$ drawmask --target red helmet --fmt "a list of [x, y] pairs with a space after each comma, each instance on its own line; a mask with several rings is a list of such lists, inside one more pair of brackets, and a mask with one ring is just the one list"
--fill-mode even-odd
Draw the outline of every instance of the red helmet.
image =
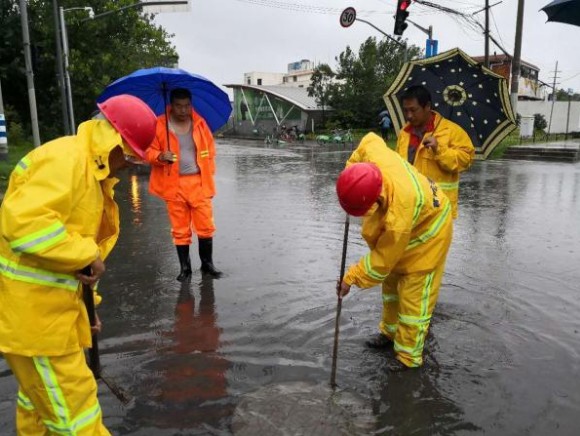
[[131, 95], [124, 94], [112, 97], [97, 105], [100, 110], [106, 118], [121, 135], [124, 140], [135, 154], [141, 158], [144, 158], [144, 152], [152, 142], [155, 136], [156, 130], [156, 117], [153, 111], [140, 99]]
[[336, 184], [336, 189], [339, 201], [343, 209], [349, 214], [355, 216], [361, 216], [365, 214], [377, 200], [382, 190], [382, 175], [379, 169], [375, 164], [369, 163], [356, 163], [349, 166], [344, 170], [340, 174]]

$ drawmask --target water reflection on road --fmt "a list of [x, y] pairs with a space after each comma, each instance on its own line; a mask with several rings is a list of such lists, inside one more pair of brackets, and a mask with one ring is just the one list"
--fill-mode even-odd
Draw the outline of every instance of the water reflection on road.
[[[130, 410], [123, 409], [102, 385], [100, 394], [107, 424], [116, 435], [230, 434], [232, 416], [241, 396], [267, 385], [300, 382], [319, 384], [329, 380], [336, 301], [334, 286], [340, 263], [344, 215], [337, 205], [333, 184], [349, 153], [339, 148], [300, 147], [272, 148], [222, 142], [218, 145], [215, 262], [227, 275], [218, 281], [204, 280], [197, 270], [190, 283], [183, 286], [175, 280], [178, 267], [164, 204], [147, 193], [147, 175], [135, 175], [121, 184], [117, 198], [122, 208], [122, 235], [101, 286], [105, 299], [100, 311], [105, 327], [102, 336], [102, 362], [109, 376], [138, 398]], [[352, 293], [343, 303], [337, 382], [341, 388], [366, 400], [376, 416], [378, 435], [496, 434], [509, 435], [577, 435], [576, 417], [580, 410], [580, 304], [578, 299], [580, 276], [580, 165], [491, 160], [477, 163], [462, 179], [460, 215], [455, 225], [454, 241], [427, 345], [425, 368], [413, 372], [389, 373], [385, 360], [393, 356], [365, 349], [363, 339], [375, 332], [380, 313], [380, 295], [377, 289]], [[0, 360], [0, 434], [13, 432], [13, 397], [16, 387], [4, 364]], [[351, 225], [348, 259], [350, 263], [366, 252], [357, 221]], [[195, 245], [192, 249], [194, 267], [199, 267]]]

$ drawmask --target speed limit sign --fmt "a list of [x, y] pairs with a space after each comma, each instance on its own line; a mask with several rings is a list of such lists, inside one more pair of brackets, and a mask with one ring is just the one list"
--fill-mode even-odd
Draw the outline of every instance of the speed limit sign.
[[356, 18], [356, 12], [354, 8], [352, 7], [347, 7], [341, 14], [340, 19], [340, 23], [342, 27], [346, 28], [351, 26], [354, 22]]

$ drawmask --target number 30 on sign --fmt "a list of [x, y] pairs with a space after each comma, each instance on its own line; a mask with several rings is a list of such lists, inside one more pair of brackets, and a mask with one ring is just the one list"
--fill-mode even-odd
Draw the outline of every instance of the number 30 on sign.
[[347, 7], [341, 14], [340, 19], [340, 23], [342, 27], [346, 28], [351, 26], [354, 22], [356, 18], [356, 12], [354, 8], [352, 7]]

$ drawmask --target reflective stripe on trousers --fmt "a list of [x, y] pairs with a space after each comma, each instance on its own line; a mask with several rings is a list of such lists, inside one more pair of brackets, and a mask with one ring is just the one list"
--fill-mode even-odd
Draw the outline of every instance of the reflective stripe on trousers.
[[84, 352], [80, 351], [63, 356], [39, 357], [31, 357], [9, 354], [4, 355], [19, 384], [17, 404], [17, 420], [16, 425], [19, 436], [52, 434], [74, 436], [94, 435], [109, 436], [110, 434], [103, 425], [101, 409], [97, 399], [97, 386], [91, 371], [86, 364]]
[[437, 300], [445, 263], [444, 259], [431, 273], [399, 274], [391, 273], [383, 283], [383, 315], [379, 327], [382, 334], [394, 340], [394, 349], [398, 359], [407, 366], [412, 367], [421, 366], [423, 362], [422, 354], [433, 311]]

